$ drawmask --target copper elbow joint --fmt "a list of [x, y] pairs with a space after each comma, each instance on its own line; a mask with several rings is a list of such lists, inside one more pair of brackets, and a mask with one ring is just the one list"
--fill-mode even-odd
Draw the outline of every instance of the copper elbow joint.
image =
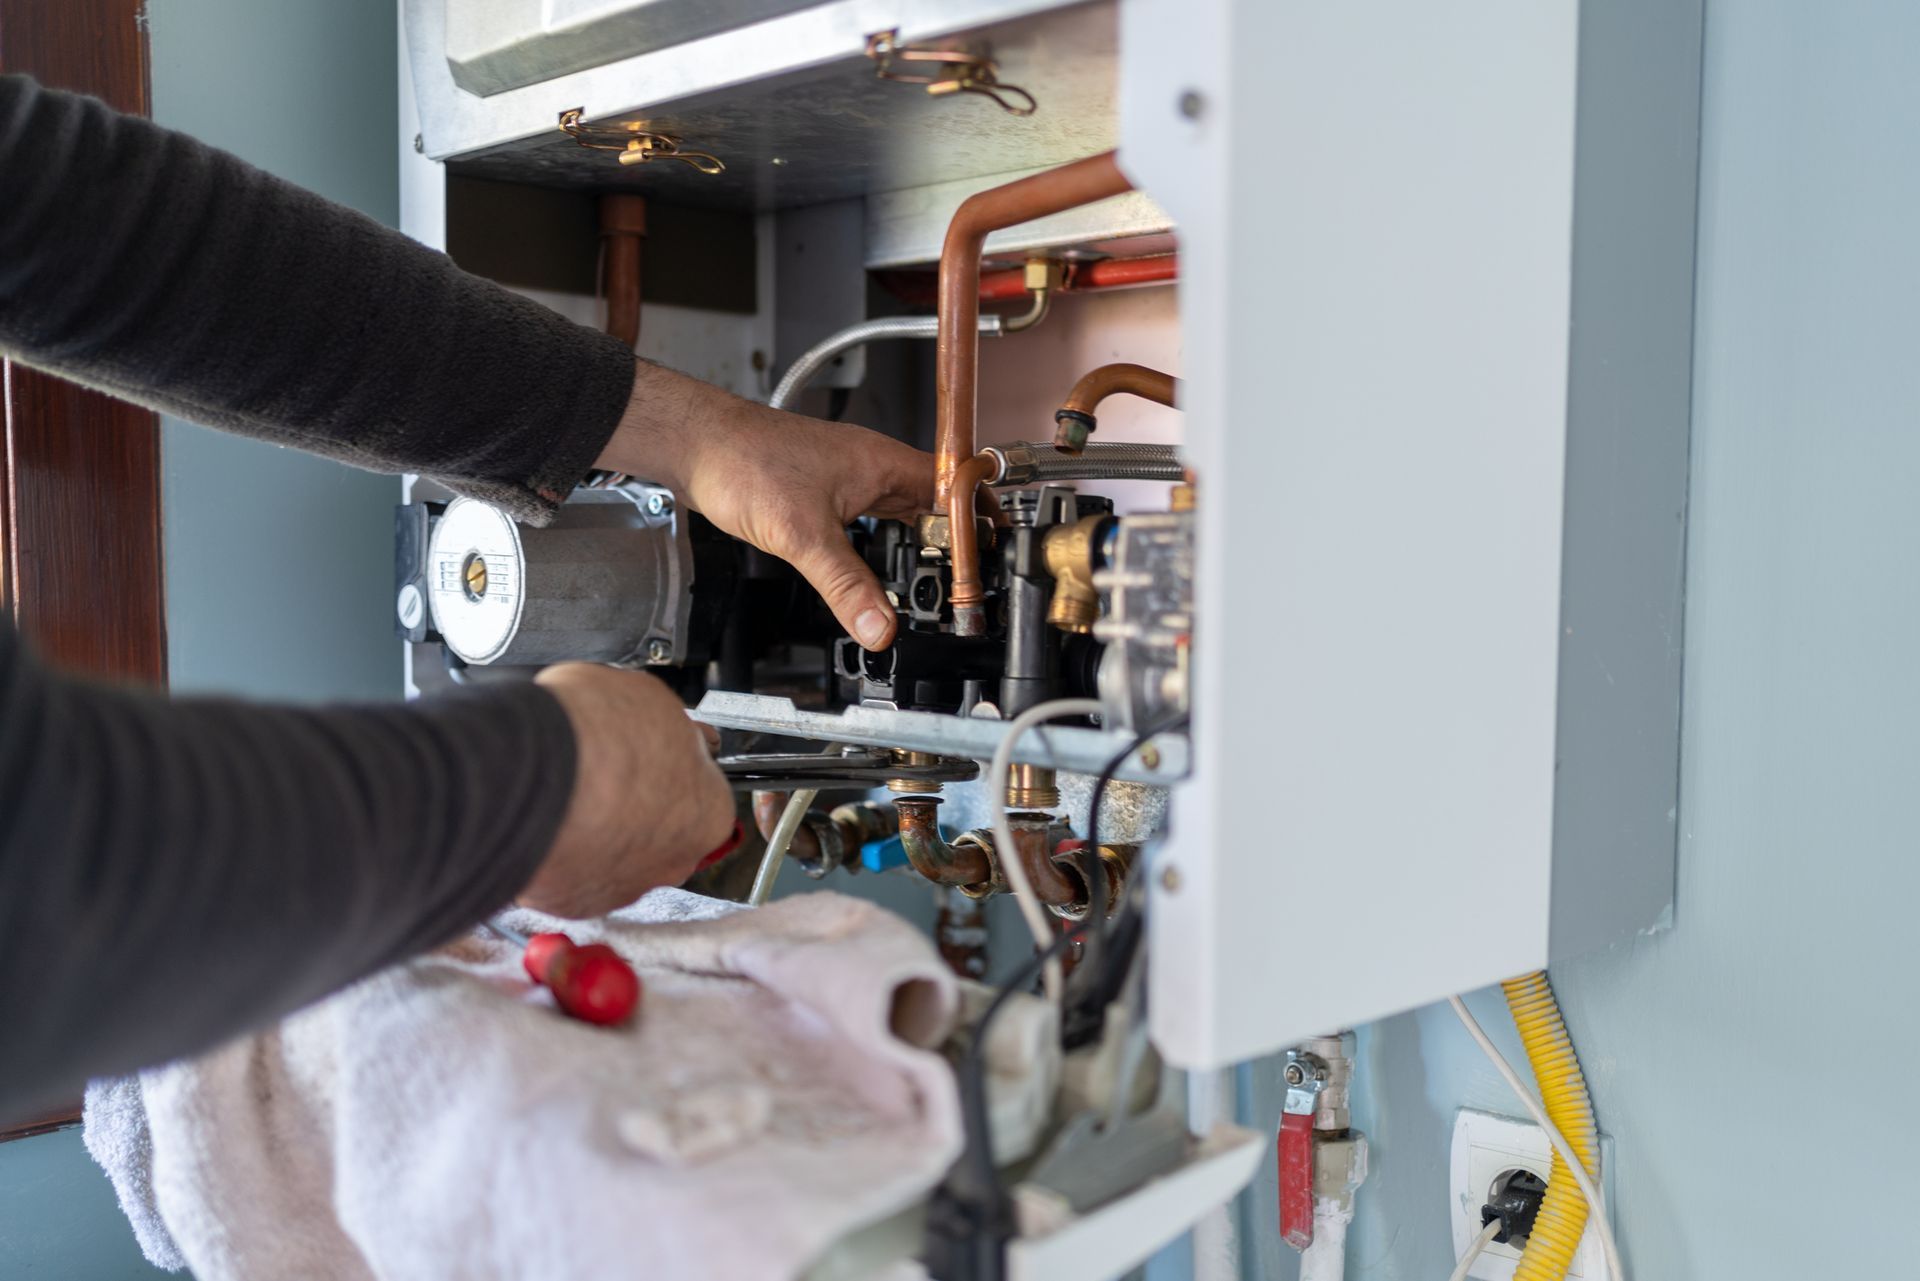
[[958, 841], [950, 846], [940, 834], [937, 821], [939, 798], [924, 796], [902, 796], [895, 800], [899, 832], [904, 852], [911, 866], [924, 878], [936, 884], [966, 888], [991, 885], [996, 879], [990, 859], [979, 846]]
[[1136, 364], [1120, 362], [1097, 367], [1081, 378], [1055, 415], [1056, 429], [1053, 445], [1065, 453], [1083, 452], [1090, 436], [1097, 427], [1096, 411], [1101, 402], [1114, 394], [1129, 394], [1170, 407], [1175, 405], [1177, 383], [1171, 375]]

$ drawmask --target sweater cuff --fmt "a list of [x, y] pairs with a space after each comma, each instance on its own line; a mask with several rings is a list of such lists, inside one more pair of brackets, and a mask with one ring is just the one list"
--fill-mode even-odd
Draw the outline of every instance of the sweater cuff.
[[502, 480], [464, 476], [432, 476], [454, 492], [491, 504], [521, 523], [543, 528], [551, 523], [559, 507], [590, 472], [626, 412], [639, 364], [633, 351], [612, 336], [581, 327], [589, 351], [582, 363], [586, 372], [577, 400], [581, 415], [556, 429], [549, 448], [527, 476]]

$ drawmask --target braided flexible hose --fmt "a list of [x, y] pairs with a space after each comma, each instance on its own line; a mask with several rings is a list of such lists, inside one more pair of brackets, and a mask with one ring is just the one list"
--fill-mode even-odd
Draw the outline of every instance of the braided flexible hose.
[[1079, 453], [1066, 453], [1046, 444], [1028, 443], [988, 446], [981, 452], [994, 458], [1000, 474], [988, 482], [996, 486], [1012, 486], [1073, 480], [1104, 479], [1178, 482], [1186, 477], [1175, 445], [1122, 442], [1094, 442]]
[[[1501, 984], [1528, 1057], [1547, 1114], [1596, 1183], [1599, 1177], [1597, 1128], [1585, 1079], [1545, 971], [1538, 971]], [[1526, 1247], [1514, 1273], [1515, 1281], [1564, 1281], [1587, 1224], [1589, 1206], [1557, 1149], [1553, 1156], [1547, 1190]]]

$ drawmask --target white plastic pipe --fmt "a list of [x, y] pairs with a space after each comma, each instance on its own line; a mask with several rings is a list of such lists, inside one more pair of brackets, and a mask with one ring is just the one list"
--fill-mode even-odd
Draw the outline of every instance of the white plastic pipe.
[[1314, 1206], [1314, 1235], [1311, 1243], [1302, 1253], [1298, 1281], [1343, 1281], [1345, 1246], [1354, 1211], [1351, 1202], [1343, 1208], [1336, 1198], [1315, 1197]]

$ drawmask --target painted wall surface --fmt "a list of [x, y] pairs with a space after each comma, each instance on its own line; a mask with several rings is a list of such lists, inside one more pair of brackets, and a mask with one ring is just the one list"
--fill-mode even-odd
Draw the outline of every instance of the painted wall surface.
[[[1920, 197], [1918, 8], [1869, 0], [1772, 0], [1708, 4], [1699, 236], [1677, 926], [1552, 971], [1606, 1131], [1614, 1141], [1615, 1220], [1633, 1276], [1713, 1281], [1912, 1275], [1908, 1227], [1920, 1179], [1905, 1151], [1920, 1125], [1912, 1068], [1920, 1049], [1920, 971], [1909, 946], [1920, 877], [1914, 846], [1920, 760], [1920, 581], [1912, 562], [1920, 541], [1920, 310], [1920, 241], [1912, 231]], [[1456, 1108], [1521, 1111], [1443, 1006], [1362, 1030], [1356, 1121], [1373, 1139], [1373, 1178], [1363, 1189], [1346, 1275], [1396, 1281], [1444, 1276], [1452, 1259], [1446, 1209], [1447, 1139]], [[1293, 1277], [1293, 1256], [1275, 1243], [1271, 1172], [1237, 1208], [1242, 1276]], [[1240, 1073], [1246, 1110], [1271, 1125], [1277, 1104], [1267, 1071]], [[1471, 1002], [1511, 1055], [1519, 1051], [1497, 992]]]
[[[402, 659], [392, 634], [392, 507], [398, 500], [398, 482], [293, 451], [166, 420], [164, 518], [171, 679], [175, 689], [301, 700], [398, 698]], [[238, 0], [151, 0], [152, 103], [155, 119], [392, 225], [398, 219], [398, 176], [394, 148], [398, 72], [394, 7], [391, 0], [331, 0], [324, 4]]]
[[[280, 699], [393, 698], [400, 694], [400, 651], [390, 632], [391, 512], [398, 481], [168, 419], [164, 428], [164, 525], [171, 678], [176, 690], [225, 692]], [[329, 0], [324, 4], [250, 0], [149, 0], [153, 117], [386, 222], [397, 218], [395, 17], [391, 0]], [[107, 1183], [72, 1129], [0, 1146], [0, 1276], [106, 1279], [158, 1275], [141, 1257]]]

